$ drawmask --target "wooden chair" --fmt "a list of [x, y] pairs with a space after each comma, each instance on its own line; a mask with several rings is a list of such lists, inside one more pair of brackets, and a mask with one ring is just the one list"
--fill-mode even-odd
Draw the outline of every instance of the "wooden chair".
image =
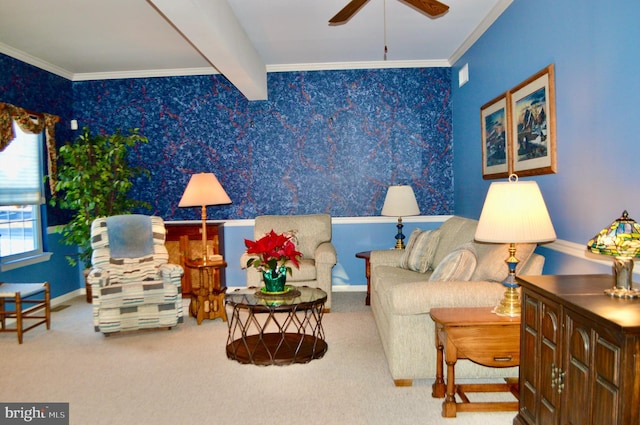
[[[48, 281], [43, 283], [0, 283], [0, 321], [1, 327], [0, 332], [17, 332], [19, 345], [23, 343], [23, 333], [28, 331], [42, 324], [46, 324], [46, 328], [50, 330], [50, 289]], [[7, 328], [7, 319], [15, 319], [15, 328]], [[14, 310], [7, 310], [7, 303], [14, 303]], [[25, 320], [37, 320], [25, 328]], [[42, 295], [42, 298], [32, 298], [38, 295]]]

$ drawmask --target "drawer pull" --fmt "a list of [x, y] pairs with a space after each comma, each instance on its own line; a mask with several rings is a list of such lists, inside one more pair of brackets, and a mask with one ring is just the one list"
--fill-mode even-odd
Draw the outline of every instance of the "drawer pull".
[[564, 388], [564, 382], [565, 372], [554, 365], [556, 364], [551, 364], [551, 389], [557, 389], [557, 394], [561, 394]]
[[509, 362], [513, 360], [513, 357], [511, 356], [506, 356], [502, 357], [494, 357], [494, 361], [499, 362]]

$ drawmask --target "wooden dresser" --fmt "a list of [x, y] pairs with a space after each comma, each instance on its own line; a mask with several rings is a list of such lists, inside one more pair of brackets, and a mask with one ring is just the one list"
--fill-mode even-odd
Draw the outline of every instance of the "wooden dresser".
[[521, 347], [519, 383], [519, 411], [513, 423], [517, 425], [550, 424], [586, 424], [601, 425], [612, 424], [623, 425], [640, 424], [640, 300], [611, 298], [602, 292], [613, 285], [613, 277], [609, 275], [519, 276], [522, 288]]

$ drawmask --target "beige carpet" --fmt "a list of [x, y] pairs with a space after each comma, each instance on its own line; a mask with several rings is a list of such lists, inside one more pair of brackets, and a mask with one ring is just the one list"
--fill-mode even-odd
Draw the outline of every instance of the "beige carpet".
[[516, 413], [459, 413], [457, 418], [441, 418], [441, 400], [431, 398], [431, 381], [417, 381], [409, 388], [394, 387], [369, 307], [364, 306], [364, 293], [335, 292], [332, 312], [324, 316], [323, 323], [329, 349], [324, 358], [302, 365], [262, 367], [242, 364], [226, 359], [227, 324], [219, 320], [205, 321], [199, 327], [191, 317], [171, 331], [162, 330], [105, 337], [93, 331], [90, 306], [80, 297], [72, 301], [70, 307], [53, 313], [52, 330], [41, 327], [25, 333], [23, 345], [18, 345], [15, 334], [0, 334], [0, 402], [70, 402], [70, 423], [75, 425], [128, 424], [402, 424], [509, 425]]

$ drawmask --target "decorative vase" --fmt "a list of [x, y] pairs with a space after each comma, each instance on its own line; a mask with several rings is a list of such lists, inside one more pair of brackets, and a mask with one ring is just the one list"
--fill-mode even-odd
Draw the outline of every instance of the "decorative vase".
[[284, 292], [285, 288], [286, 280], [286, 267], [282, 266], [274, 270], [270, 270], [263, 272], [263, 278], [265, 285], [265, 292], [270, 293], [275, 293]]

